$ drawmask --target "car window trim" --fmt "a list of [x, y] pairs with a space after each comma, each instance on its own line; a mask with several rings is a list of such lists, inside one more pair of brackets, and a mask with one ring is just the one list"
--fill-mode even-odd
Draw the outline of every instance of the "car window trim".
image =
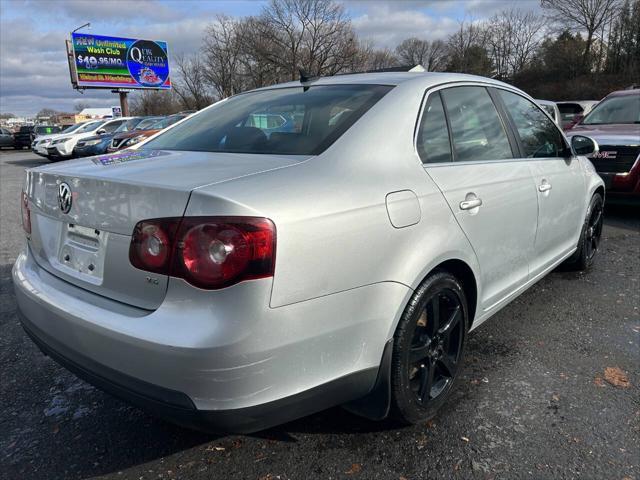
[[[425, 111], [428, 98], [430, 94], [449, 88], [460, 86], [476, 86], [488, 88], [500, 88], [515, 93], [519, 93], [514, 89], [508, 88], [508, 86], [497, 85], [491, 82], [462, 80], [444, 82], [429, 87], [425, 89], [414, 128], [413, 143], [414, 152], [421, 165], [426, 168], [435, 167], [440, 167], [456, 165], [471, 165], [495, 163], [507, 163], [517, 161], [524, 161], [530, 159], [517, 157], [507, 159], [489, 160], [473, 161], [461, 161], [424, 163], [418, 152], [417, 141], [419, 130]], [[441, 97], [446, 114], [446, 108], [443, 97]], [[451, 130], [448, 124], [450, 136], [451, 143]], [[516, 156], [516, 151], [512, 153]], [[499, 116], [500, 113], [496, 106]], [[507, 136], [509, 135], [506, 128]]]
[[[529, 161], [534, 160], [552, 160], [561, 158], [566, 159], [572, 156], [571, 150], [565, 137], [563, 132], [559, 127], [556, 122], [552, 121], [555, 128], [560, 134], [560, 138], [564, 144], [564, 155], [561, 157], [527, 157], [525, 153], [525, 149], [521, 139], [514, 120], [500, 96], [498, 92], [493, 92], [496, 98], [496, 101], [504, 112], [512, 130], [520, 152], [520, 159]], [[493, 88], [497, 90], [501, 89], [517, 95], [529, 101], [551, 120], [549, 116], [544, 111], [536, 102], [517, 92], [512, 90], [498, 87], [492, 87], [488, 89], [490, 90]]]

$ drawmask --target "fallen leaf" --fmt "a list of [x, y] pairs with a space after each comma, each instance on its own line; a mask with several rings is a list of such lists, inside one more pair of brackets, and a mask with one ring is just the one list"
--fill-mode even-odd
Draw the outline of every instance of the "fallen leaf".
[[462, 436], [461, 439], [466, 442], [469, 442], [470, 441], [468, 437]]
[[355, 463], [353, 464], [352, 464], [350, 469], [349, 470], [345, 472], [345, 474], [350, 475], [358, 473], [362, 470], [362, 466], [359, 464]]
[[55, 434], [57, 434], [59, 431], [59, 425], [54, 425], [53, 430], [52, 428], [52, 433]]
[[604, 371], [604, 379], [609, 383], [615, 386], [623, 388], [627, 388], [631, 385], [626, 374], [626, 373], [617, 367], [607, 367]]
[[434, 427], [435, 425], [434, 421], [432, 420], [428, 420], [425, 425], [426, 425], [426, 427], [430, 429]]
[[604, 383], [603, 378], [599, 376], [596, 376], [594, 380], [594, 384], [599, 387], [603, 387], [605, 386]]
[[407, 477], [401, 476], [400, 475], [399, 480], [408, 480]]
[[560, 400], [559, 396], [554, 394], [553, 396], [552, 394], [552, 400], [556, 402], [558, 402]]

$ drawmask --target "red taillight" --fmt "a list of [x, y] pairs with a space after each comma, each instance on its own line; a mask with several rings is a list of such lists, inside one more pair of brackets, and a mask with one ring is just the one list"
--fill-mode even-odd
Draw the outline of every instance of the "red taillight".
[[176, 218], [147, 220], [138, 223], [135, 227], [130, 248], [130, 261], [134, 266], [143, 270], [161, 273], [184, 279], [195, 286], [206, 289], [216, 289], [226, 287], [244, 280], [268, 277], [273, 275], [275, 255], [275, 225], [269, 220], [264, 218], [248, 217], [186, 217], [181, 219]]
[[31, 220], [30, 215], [29, 202], [27, 194], [22, 190], [21, 199], [21, 207], [22, 225], [24, 230], [27, 235], [31, 235]]

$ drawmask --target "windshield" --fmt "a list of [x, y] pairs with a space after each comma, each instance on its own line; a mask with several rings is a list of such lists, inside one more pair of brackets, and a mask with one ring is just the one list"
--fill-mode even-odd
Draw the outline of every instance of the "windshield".
[[83, 133], [91, 131], [97, 129], [97, 128], [105, 123], [105, 121], [94, 121], [96, 122], [91, 122], [84, 125], [80, 128], [78, 129], [76, 133]]
[[70, 126], [63, 130], [59, 133], [70, 133], [75, 131], [82, 127], [83, 125], [87, 125], [84, 122], [82, 123], [78, 123]]
[[115, 133], [126, 132], [134, 129], [143, 119], [144, 118], [133, 118], [120, 125], [115, 131]]
[[150, 128], [151, 129], [159, 129], [157, 130], [163, 129], [173, 124], [186, 117], [186, 115], [176, 115], [174, 116], [168, 117], [157, 122], [153, 124]]
[[627, 124], [640, 123], [640, 95], [621, 95], [606, 99], [597, 105], [583, 120], [580, 124], [587, 125], [614, 124]]
[[151, 117], [143, 120], [136, 126], [135, 130], [146, 130], [151, 128], [151, 126], [163, 118], [164, 117]]
[[144, 148], [172, 150], [268, 154], [317, 155], [325, 150], [393, 87], [377, 85], [359, 84], [281, 88], [257, 91], [235, 96], [193, 116], [147, 143]]

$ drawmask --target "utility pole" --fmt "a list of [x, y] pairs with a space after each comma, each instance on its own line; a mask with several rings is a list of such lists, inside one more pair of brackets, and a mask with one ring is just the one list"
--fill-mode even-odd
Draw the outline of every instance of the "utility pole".
[[122, 110], [122, 114], [125, 118], [129, 116], [129, 111], [128, 100], [127, 95], [129, 94], [125, 91], [119, 91], [120, 105]]

